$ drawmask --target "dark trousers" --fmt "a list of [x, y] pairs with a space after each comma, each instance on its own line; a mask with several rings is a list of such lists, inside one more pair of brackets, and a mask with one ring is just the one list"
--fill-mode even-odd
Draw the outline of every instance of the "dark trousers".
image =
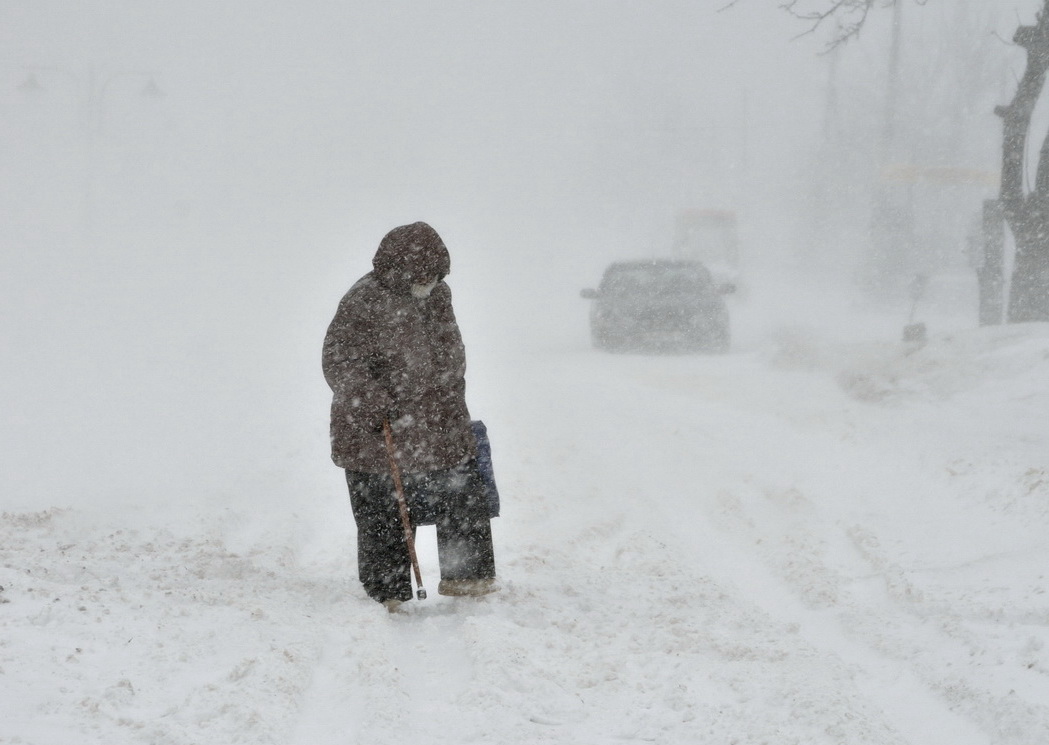
[[[495, 566], [489, 513], [481, 479], [474, 460], [453, 469], [433, 472], [404, 474], [402, 480], [414, 530], [416, 524], [435, 523], [441, 578], [450, 580], [495, 578]], [[358, 569], [360, 581], [369, 596], [380, 602], [391, 599], [410, 600], [412, 596], [409, 555], [391, 476], [387, 474], [373, 474], [346, 470], [352, 510], [357, 527]]]

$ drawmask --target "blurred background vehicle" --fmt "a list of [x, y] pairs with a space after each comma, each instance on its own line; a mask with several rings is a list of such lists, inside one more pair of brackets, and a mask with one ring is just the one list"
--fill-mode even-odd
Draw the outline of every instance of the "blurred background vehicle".
[[732, 283], [716, 283], [710, 272], [700, 261], [642, 260], [612, 263], [605, 269], [598, 289], [583, 289], [580, 296], [594, 301], [590, 314], [591, 339], [595, 348], [609, 350], [726, 352], [730, 345], [729, 315], [723, 296], [736, 290]]
[[710, 272], [717, 283], [732, 283], [740, 291], [740, 245], [737, 216], [734, 211], [723, 209], [697, 209], [680, 210], [675, 219], [672, 255], [675, 259], [702, 262]]

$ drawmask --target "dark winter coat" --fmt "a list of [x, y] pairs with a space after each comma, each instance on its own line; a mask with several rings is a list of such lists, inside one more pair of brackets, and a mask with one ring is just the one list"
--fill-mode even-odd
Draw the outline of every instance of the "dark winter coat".
[[[385, 417], [391, 422], [400, 470], [410, 473], [450, 469], [476, 454], [465, 397], [465, 350], [452, 308], [450, 288], [442, 281], [451, 268], [448, 252], [437, 232], [422, 222], [396, 228], [383, 238], [373, 260], [373, 271], [361, 278], [344, 296], [324, 340], [322, 362], [324, 375], [333, 393], [331, 412], [332, 460], [347, 470], [371, 473], [386, 473], [390, 471], [382, 426]], [[427, 298], [415, 297], [411, 290], [413, 284], [425, 284], [439, 280]]]

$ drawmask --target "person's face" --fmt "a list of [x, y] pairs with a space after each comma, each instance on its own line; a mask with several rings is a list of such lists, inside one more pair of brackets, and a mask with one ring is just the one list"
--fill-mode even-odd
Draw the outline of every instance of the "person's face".
[[419, 299], [424, 299], [428, 297], [438, 282], [438, 278], [434, 277], [432, 279], [419, 283], [413, 283], [411, 287], [411, 292], [413, 296]]

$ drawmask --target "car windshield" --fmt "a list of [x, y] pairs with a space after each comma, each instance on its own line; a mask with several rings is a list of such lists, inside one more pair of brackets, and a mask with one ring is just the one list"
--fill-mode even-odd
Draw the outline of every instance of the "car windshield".
[[638, 265], [612, 267], [607, 272], [602, 282], [602, 291], [615, 294], [641, 294], [694, 293], [709, 287], [710, 279], [700, 267], [683, 265]]

